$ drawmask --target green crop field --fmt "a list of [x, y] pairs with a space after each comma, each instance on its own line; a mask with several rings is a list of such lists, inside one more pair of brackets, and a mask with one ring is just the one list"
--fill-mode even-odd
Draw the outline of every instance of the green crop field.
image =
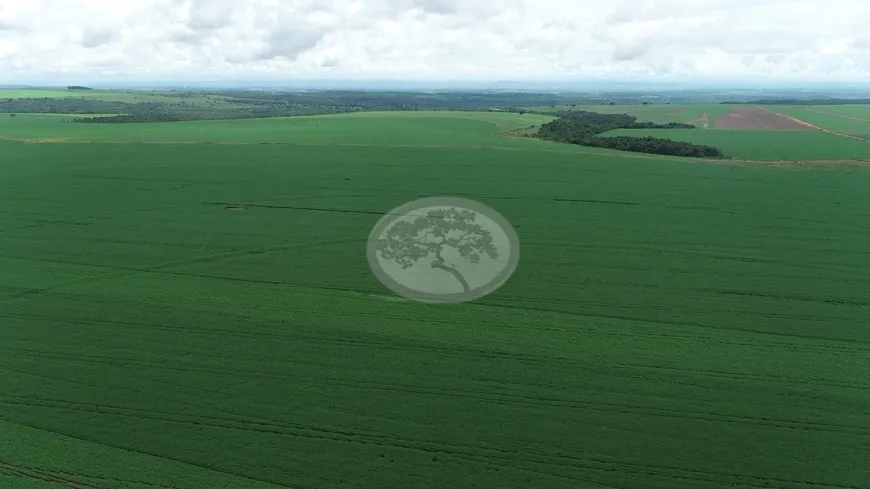
[[866, 121], [851, 119], [821, 112], [834, 112], [823, 106], [816, 107], [788, 106], [783, 107], [773, 106], [767, 106], [767, 108], [781, 114], [796, 118], [796, 119], [836, 132], [870, 138], [870, 120]]
[[281, 118], [130, 124], [92, 124], [63, 123], [77, 116], [50, 116], [23, 114], [16, 117], [0, 117], [0, 135], [9, 138], [40, 139], [62, 139], [72, 141], [89, 141], [204, 142], [208, 141], [267, 142], [342, 143], [474, 144], [489, 140], [504, 131], [549, 121], [551, 117], [545, 116], [502, 113], [388, 112], [369, 112], [320, 116]]
[[[550, 120], [530, 114], [396, 112], [253, 120], [136, 124], [74, 124], [52, 115], [0, 117], [0, 136], [53, 142], [0, 141], [0, 479], [0, 487], [27, 489], [54, 486], [124, 489], [445, 488], [697, 489], [822, 487], [860, 489], [870, 480], [870, 346], [869, 171], [864, 167], [828, 167], [826, 172], [796, 165], [721, 164], [616, 152], [500, 136], [502, 132]], [[523, 250], [516, 274], [497, 292], [470, 304], [438, 305], [399, 300], [372, 275], [366, 260], [366, 238], [381, 215], [410, 200], [443, 194], [469, 197], [501, 211], [518, 232]], [[829, 134], [695, 130], [666, 132], [718, 145], [749, 160], [856, 157], [867, 144]], [[289, 142], [293, 144], [142, 144], [151, 142]]]
[[811, 108], [823, 111], [857, 118], [870, 120], [870, 105], [842, 105], [820, 106], [816, 106]]

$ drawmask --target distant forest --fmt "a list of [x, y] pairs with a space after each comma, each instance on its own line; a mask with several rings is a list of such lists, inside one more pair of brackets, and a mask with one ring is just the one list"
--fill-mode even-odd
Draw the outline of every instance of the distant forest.
[[623, 91], [584, 93], [481, 91], [444, 90], [440, 91], [369, 91], [357, 90], [283, 91], [233, 90], [122, 90], [112, 91], [111, 101], [100, 99], [101, 90], [95, 90], [90, 87], [72, 85], [66, 87], [69, 93], [67, 97], [4, 98], [0, 89], [0, 113], [121, 114], [116, 116], [82, 117], [74, 120], [80, 123], [133, 123], [299, 116], [366, 111], [502, 111], [520, 113], [534, 112], [551, 114], [577, 106], [592, 105], [657, 105], [703, 103], [828, 105], [846, 103], [870, 103], [870, 99], [823, 98], [823, 93], [813, 93], [813, 100], [799, 100], [796, 93], [781, 90], [778, 96], [790, 98], [759, 100], [760, 92], [751, 94], [729, 91], [691, 90], [664, 90], [655, 92]]
[[637, 122], [636, 117], [626, 114], [602, 114], [584, 111], [568, 111], [559, 113], [555, 120], [542, 124], [536, 135], [542, 139], [558, 142], [595, 147], [600, 147], [635, 152], [686, 157], [724, 157], [721, 151], [714, 147], [660, 138], [623, 136], [603, 137], [599, 135], [615, 129], [695, 129], [694, 125], [682, 123], [659, 124], [648, 122]]
[[547, 93], [488, 91], [433, 91], [429, 92], [391, 91], [345, 91], [335, 90], [292, 92], [241, 90], [217, 90], [113, 91], [126, 97], [115, 97], [111, 100], [99, 100], [99, 91], [94, 92], [87, 87], [69, 86], [70, 95], [62, 98], [3, 98], [0, 90], [0, 113], [123, 114], [118, 116], [78, 118], [74, 122], [87, 123], [124, 123], [256, 118], [313, 115], [367, 111], [500, 111], [520, 113], [533, 112], [532, 106], [549, 113], [579, 105], [664, 105], [670, 103], [688, 103], [711, 96], [682, 91], [657, 95], [639, 92], [581, 93]]
[[[124, 115], [98, 117], [78, 118], [73, 121], [83, 123], [133, 123], [298, 116], [369, 111], [481, 111], [529, 112], [522, 107], [551, 107], [601, 103], [600, 99], [577, 96], [568, 98], [553, 94], [527, 93], [443, 92], [430, 93], [416, 92], [356, 92], [334, 91], [312, 92], [265, 92], [235, 90], [231, 91], [191, 92], [127, 92], [129, 99], [123, 101], [115, 100], [111, 101], [73, 95], [63, 98], [44, 98], [0, 99], [0, 113], [120, 114]], [[627, 104], [631, 100], [620, 100]]]

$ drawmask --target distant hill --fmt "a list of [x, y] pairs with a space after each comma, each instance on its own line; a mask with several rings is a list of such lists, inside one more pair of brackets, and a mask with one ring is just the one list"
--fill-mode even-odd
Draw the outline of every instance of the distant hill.
[[73, 91], [86, 91], [91, 90], [93, 89], [88, 87], [82, 86], [68, 86], [67, 89]]

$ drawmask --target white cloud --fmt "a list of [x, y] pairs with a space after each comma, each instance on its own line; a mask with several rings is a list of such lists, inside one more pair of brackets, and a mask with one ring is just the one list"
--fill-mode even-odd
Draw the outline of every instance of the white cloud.
[[120, 74], [135, 77], [173, 77], [271, 75], [284, 77], [479, 78], [491, 79], [654, 75], [732, 77], [760, 75], [802, 77], [835, 76], [870, 77], [870, 3], [865, 0], [639, 0], [606, 1], [573, 0], [243, 0], [0, 0], [0, 82], [27, 79]]

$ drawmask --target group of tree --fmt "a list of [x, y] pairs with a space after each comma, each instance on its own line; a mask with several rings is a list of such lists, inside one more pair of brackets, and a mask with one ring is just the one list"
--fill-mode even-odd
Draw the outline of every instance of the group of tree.
[[715, 147], [648, 136], [640, 137], [624, 136], [597, 137], [588, 142], [588, 146], [600, 147], [624, 151], [685, 157], [718, 158], [724, 157], [721, 151]]
[[627, 136], [600, 136], [615, 129], [695, 129], [694, 125], [676, 122], [661, 124], [650, 122], [637, 122], [636, 117], [628, 114], [603, 114], [585, 111], [558, 112], [556, 120], [540, 125], [536, 136], [542, 139], [559, 142], [594, 147], [600, 147], [633, 152], [690, 157], [724, 157], [719, 149], [709, 146], [648, 136], [641, 137]]
[[152, 122], [178, 122], [187, 120], [171, 114], [161, 113], [154, 113], [152, 114], [137, 114], [135, 115], [125, 114], [110, 116], [82, 117], [71, 119], [70, 122], [79, 123], [95, 123], [99, 124], [116, 123], [129, 123]]

